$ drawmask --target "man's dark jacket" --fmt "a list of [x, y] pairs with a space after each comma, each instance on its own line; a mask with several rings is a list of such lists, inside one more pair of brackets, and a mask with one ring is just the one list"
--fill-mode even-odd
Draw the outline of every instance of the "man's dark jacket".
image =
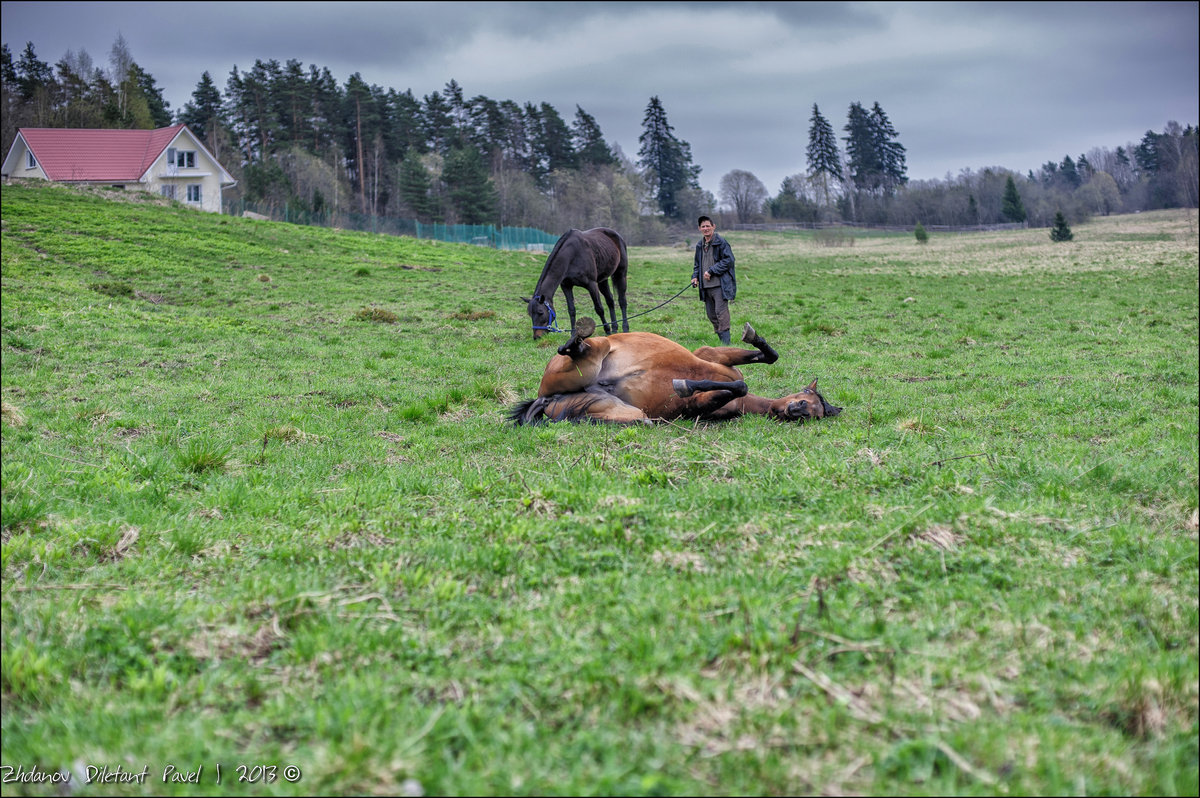
[[[728, 243], [719, 234], [714, 233], [711, 242], [714, 259], [711, 273], [719, 278], [723, 295], [727, 302], [734, 300], [736, 295], [735, 260], [732, 251]], [[702, 236], [695, 249], [693, 278], [700, 281], [700, 293], [703, 300], [703, 283], [701, 262], [704, 240]]]

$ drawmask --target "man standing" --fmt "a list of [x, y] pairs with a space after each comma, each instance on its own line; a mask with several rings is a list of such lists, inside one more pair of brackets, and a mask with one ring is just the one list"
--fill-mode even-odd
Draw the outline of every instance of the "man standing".
[[691, 283], [693, 287], [699, 286], [701, 299], [705, 304], [706, 314], [723, 345], [730, 345], [730, 316], [728, 303], [736, 297], [736, 286], [733, 253], [727, 241], [715, 233], [715, 225], [709, 217], [701, 216], [698, 220], [698, 227], [702, 238], [696, 245], [693, 274]]

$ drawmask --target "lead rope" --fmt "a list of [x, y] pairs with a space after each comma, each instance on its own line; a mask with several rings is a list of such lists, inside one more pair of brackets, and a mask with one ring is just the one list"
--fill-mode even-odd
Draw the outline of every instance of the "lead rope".
[[[536, 299], [541, 302], [549, 311], [549, 319], [546, 326], [534, 325], [532, 329], [537, 330], [545, 330], [551, 332], [570, 332], [572, 331], [559, 329], [555, 325], [556, 314], [551, 304], [539, 298]], [[691, 287], [690, 281], [687, 285], [673, 296], [656, 306], [640, 313], [625, 317], [624, 321], [646, 315], [668, 304], [676, 299]], [[615, 326], [617, 322], [615, 318], [612, 323]]]
[[693, 287], [689, 282], [687, 285], [672, 297], [656, 306], [655, 307], [632, 316], [627, 316], [625, 320], [636, 318], [645, 315], [666, 305], [673, 301], [689, 289]]

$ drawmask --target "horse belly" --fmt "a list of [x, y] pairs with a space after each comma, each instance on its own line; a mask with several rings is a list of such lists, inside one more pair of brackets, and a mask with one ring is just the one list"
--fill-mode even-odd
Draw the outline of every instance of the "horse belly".
[[611, 348], [596, 380], [597, 385], [627, 403], [639, 408], [650, 418], [675, 419], [685, 415], [691, 402], [674, 393], [672, 381], [676, 379], [729, 381], [741, 379], [741, 374], [736, 369], [701, 360], [680, 345], [659, 336], [643, 333], [627, 333], [608, 336]]

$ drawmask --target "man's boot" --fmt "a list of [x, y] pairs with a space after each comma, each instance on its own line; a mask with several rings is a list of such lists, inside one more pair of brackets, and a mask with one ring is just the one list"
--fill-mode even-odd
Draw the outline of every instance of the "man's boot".
[[729, 329], [723, 331], [719, 331], [718, 334], [720, 340], [723, 345], [729, 346], [731, 342]]

